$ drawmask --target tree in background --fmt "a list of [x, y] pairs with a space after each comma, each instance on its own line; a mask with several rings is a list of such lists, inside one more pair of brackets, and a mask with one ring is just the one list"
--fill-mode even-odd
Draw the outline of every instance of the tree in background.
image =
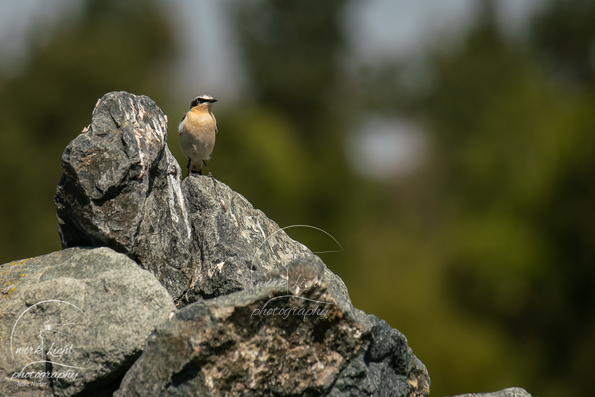
[[58, 28], [49, 32], [40, 27], [34, 32], [32, 55], [21, 72], [14, 78], [0, 78], [0, 175], [0, 183], [5, 189], [0, 199], [0, 259], [2, 263], [20, 258], [43, 254], [60, 249], [53, 198], [62, 171], [60, 159], [65, 146], [90, 122], [91, 111], [99, 98], [109, 91], [122, 90], [148, 95], [161, 104], [167, 96], [164, 83], [165, 72], [174, 55], [172, 30], [156, 3], [149, 1], [86, 0], [81, 17], [66, 21]]

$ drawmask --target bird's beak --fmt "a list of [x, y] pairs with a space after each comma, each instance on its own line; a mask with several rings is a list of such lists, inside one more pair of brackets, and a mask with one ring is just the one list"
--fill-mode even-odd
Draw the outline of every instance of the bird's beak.
[[213, 99], [209, 100], [209, 103], [213, 103], [219, 101], [216, 99]]

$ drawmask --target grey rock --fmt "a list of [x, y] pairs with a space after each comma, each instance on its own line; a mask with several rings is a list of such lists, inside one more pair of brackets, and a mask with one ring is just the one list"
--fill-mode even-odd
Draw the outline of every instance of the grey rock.
[[528, 392], [521, 388], [509, 388], [505, 389], [495, 392], [488, 393], [472, 394], [468, 394], [453, 396], [454, 397], [533, 397]]
[[[206, 176], [192, 176], [183, 181], [182, 190], [192, 231], [190, 267], [195, 270], [190, 287], [182, 298], [184, 304], [215, 297], [250, 288], [269, 271], [286, 266], [292, 261], [313, 256], [312, 252], [302, 244], [292, 239], [274, 222], [261, 211], [256, 209], [242, 196], [223, 183]], [[323, 265], [325, 274], [332, 288], [346, 300], [349, 300], [347, 289], [342, 280]]]
[[[147, 336], [175, 310], [175, 306], [166, 290], [151, 273], [140, 268], [133, 260], [108, 248], [73, 248], [0, 266], [0, 283], [3, 287], [0, 309], [0, 395], [23, 396], [109, 396], [117, 389], [122, 377], [141, 353]], [[56, 378], [42, 377], [48, 372], [60, 375]], [[30, 377], [37, 374], [37, 379]]]
[[189, 252], [190, 231], [180, 188], [181, 169], [167, 147], [167, 121], [162, 112], [150, 98], [122, 92], [112, 92], [103, 96], [94, 109], [91, 124], [67, 146], [62, 157], [63, 175], [57, 189], [55, 200], [62, 244], [64, 248], [79, 246], [107, 246], [126, 254], [154, 274], [173, 296], [180, 296], [189, 280], [186, 270]]
[[178, 311], [171, 320], [160, 325], [148, 339], [144, 352], [125, 376], [116, 396], [183, 396], [198, 395], [221, 396], [428, 396], [430, 380], [426, 369], [411, 351], [404, 336], [375, 317], [353, 308], [349, 302], [328, 287], [332, 281], [325, 273], [325, 265], [314, 255], [292, 262], [267, 274], [250, 289], [191, 304]]
[[[150, 98], [122, 92], [113, 92], [105, 95], [95, 108], [90, 126], [69, 144], [62, 157], [64, 173], [58, 186], [55, 201], [63, 247], [84, 246], [107, 246], [125, 254], [154, 274], [181, 306], [199, 300], [212, 298], [248, 288], [268, 271], [302, 257], [313, 255], [308, 248], [290, 238], [279, 226], [253, 207], [247, 200], [224, 184], [206, 176], [193, 176], [181, 182], [181, 169], [167, 148], [166, 117]], [[348, 299], [347, 290], [341, 279], [326, 269], [334, 283], [332, 287]]]

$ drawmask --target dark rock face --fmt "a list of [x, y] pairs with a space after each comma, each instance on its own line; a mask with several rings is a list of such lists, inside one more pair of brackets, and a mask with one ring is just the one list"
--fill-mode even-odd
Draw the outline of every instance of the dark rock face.
[[490, 393], [470, 394], [459, 395], [453, 397], [531, 397], [531, 395], [522, 388], [509, 388], [499, 391]]
[[143, 354], [126, 375], [116, 396], [180, 396], [199, 395], [222, 396], [322, 396], [428, 396], [430, 381], [426, 369], [408, 347], [405, 337], [382, 321], [353, 308], [349, 302], [332, 293], [328, 286], [324, 265], [313, 255], [309, 260], [299, 260], [273, 272], [251, 289], [190, 305], [179, 311], [170, 321], [163, 324], [149, 337]]
[[[312, 252], [302, 244], [292, 239], [274, 222], [261, 211], [254, 208], [244, 197], [230, 189], [227, 185], [206, 176], [194, 176], [183, 180], [182, 190], [192, 231], [190, 268], [195, 269], [190, 288], [181, 300], [185, 303], [211, 298], [250, 288], [270, 270], [287, 265], [292, 261], [313, 256]], [[341, 279], [323, 265], [324, 270], [332, 285], [343, 298], [349, 300], [347, 289]]]
[[150, 98], [122, 92], [112, 92], [101, 98], [93, 112], [92, 121], [89, 127], [69, 144], [62, 157], [64, 173], [57, 189], [55, 200], [63, 248], [78, 246], [107, 246], [126, 254], [154, 274], [174, 298], [180, 296], [189, 282], [187, 264], [189, 255], [190, 229], [180, 188], [181, 169], [167, 147], [167, 121], [162, 112]]
[[[108, 248], [81, 249], [73, 248], [42, 256], [5, 264], [0, 267], [0, 280], [3, 286], [0, 315], [0, 395], [21, 396], [34, 396], [113, 395], [125, 373], [142, 352], [146, 338], [158, 324], [164, 322], [176, 307], [165, 289], [149, 271], [140, 268], [134, 261]], [[45, 377], [48, 372], [57, 376]]]

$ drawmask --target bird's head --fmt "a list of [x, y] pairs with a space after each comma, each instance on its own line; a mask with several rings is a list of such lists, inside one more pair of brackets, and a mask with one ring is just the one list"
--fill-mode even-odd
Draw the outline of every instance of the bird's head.
[[218, 101], [211, 96], [207, 95], [199, 95], [194, 98], [191, 102], [190, 107], [191, 109], [197, 106], [204, 105], [210, 107], [212, 103]]

